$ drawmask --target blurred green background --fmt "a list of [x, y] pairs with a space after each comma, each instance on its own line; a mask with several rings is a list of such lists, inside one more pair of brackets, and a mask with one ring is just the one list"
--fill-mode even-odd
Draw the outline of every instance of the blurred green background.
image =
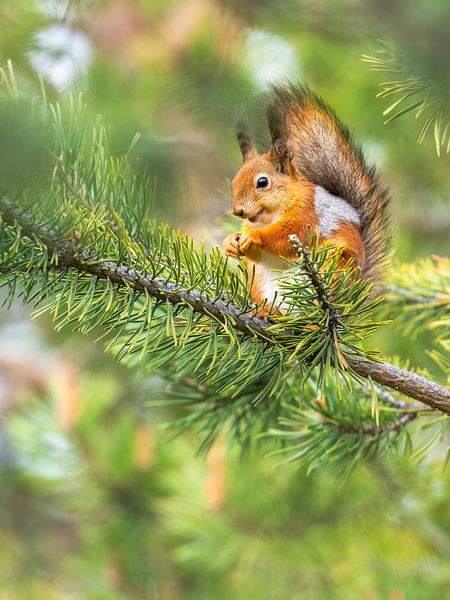
[[[30, 320], [27, 310], [18, 305], [0, 314], [0, 599], [229, 599], [433, 599], [446, 597], [450, 588], [450, 479], [443, 452], [436, 451], [420, 466], [398, 455], [362, 465], [343, 480], [327, 470], [306, 476], [301, 468], [281, 465], [257, 449], [246, 459], [220, 439], [207, 457], [196, 456], [196, 432], [185, 433], [172, 440], [160, 425], [175, 416], [167, 410], [148, 407], [166, 384], [156, 377], [139, 376], [115, 364], [93, 341], [69, 331], [55, 334], [49, 319]], [[82, 91], [90, 122], [101, 117], [111, 127], [114, 152], [125, 153], [137, 131], [141, 135], [131, 155], [134, 169], [145, 170], [154, 187], [148, 199], [154, 216], [210, 244], [220, 243], [220, 219], [230, 211], [229, 181], [241, 163], [233, 132], [236, 117], [269, 82], [298, 77], [327, 99], [380, 168], [393, 194], [394, 260], [409, 261], [421, 256], [450, 254], [450, 229], [448, 157], [437, 157], [432, 131], [417, 145], [420, 127], [411, 112], [385, 126], [382, 112], [390, 103], [377, 97], [380, 81], [389, 81], [389, 74], [372, 72], [360, 56], [375, 54], [382, 40], [396, 43], [400, 61], [433, 89], [448, 91], [448, 43], [449, 3], [443, 0], [381, 1], [175, 0], [23, 0], [0, 3], [0, 61], [3, 67], [9, 58], [27, 96], [40, 96], [40, 76], [51, 101]], [[4, 106], [0, 115], [0, 177], [37, 186], [42, 163], [40, 129], [25, 109]], [[415, 340], [387, 325], [372, 341], [373, 346], [432, 369], [425, 336]], [[265, 139], [264, 125], [255, 116], [262, 144]]]

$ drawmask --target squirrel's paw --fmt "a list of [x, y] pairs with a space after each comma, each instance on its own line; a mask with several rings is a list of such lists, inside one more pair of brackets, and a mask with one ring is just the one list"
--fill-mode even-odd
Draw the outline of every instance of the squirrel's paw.
[[229, 256], [235, 259], [240, 259], [242, 255], [241, 255], [239, 242], [241, 233], [236, 232], [231, 234], [226, 237], [223, 243], [223, 251], [226, 256]]
[[261, 238], [256, 229], [252, 229], [241, 233], [239, 240], [239, 250], [242, 255], [246, 255], [256, 246], [260, 246], [262, 242]]

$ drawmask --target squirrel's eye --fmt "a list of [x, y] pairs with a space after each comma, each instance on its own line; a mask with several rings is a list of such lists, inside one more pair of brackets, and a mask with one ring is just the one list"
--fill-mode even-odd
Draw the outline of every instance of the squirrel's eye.
[[269, 179], [265, 176], [262, 176], [257, 179], [257, 183], [256, 187], [259, 188], [263, 188], [267, 187], [269, 183]]

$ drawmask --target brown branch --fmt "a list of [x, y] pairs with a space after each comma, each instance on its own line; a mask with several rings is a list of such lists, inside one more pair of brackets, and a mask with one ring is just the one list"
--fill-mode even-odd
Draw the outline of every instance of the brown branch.
[[410, 397], [420, 401], [433, 409], [442, 411], [446, 414], [450, 415], [450, 391], [447, 387], [429, 380], [422, 376], [389, 363], [385, 362], [370, 362], [363, 357], [355, 356], [351, 358], [347, 357], [347, 361], [349, 368], [359, 375], [372, 380], [378, 383], [400, 392]]
[[[280, 340], [269, 328], [271, 324], [265, 319], [254, 314], [244, 313], [238, 307], [220, 300], [213, 300], [205, 294], [192, 290], [185, 289], [175, 284], [146, 275], [142, 275], [124, 265], [108, 261], [98, 261], [87, 253], [77, 249], [74, 245], [57, 237], [49, 227], [36, 225], [30, 217], [11, 205], [6, 199], [0, 197], [0, 207], [5, 222], [9, 224], [18, 224], [27, 236], [40, 238], [51, 253], [58, 252], [58, 262], [53, 268], [63, 270], [70, 267], [104, 280], [108, 280], [119, 286], [125, 284], [140, 293], [146, 293], [153, 297], [175, 305], [184, 304], [189, 306], [193, 311], [213, 318], [221, 323], [233, 323], [236, 330], [260, 340], [280, 345]], [[356, 355], [351, 357], [346, 357], [349, 368], [358, 375], [398, 391], [425, 404], [435, 410], [439, 410], [450, 416], [450, 390], [442, 385], [386, 362], [373, 362]]]
[[350, 434], [361, 436], [376, 437], [380, 435], [400, 430], [413, 420], [417, 418], [418, 414], [415, 410], [411, 412], [402, 414], [401, 416], [394, 420], [378, 427], [374, 425], [339, 425], [338, 429], [341, 433]]

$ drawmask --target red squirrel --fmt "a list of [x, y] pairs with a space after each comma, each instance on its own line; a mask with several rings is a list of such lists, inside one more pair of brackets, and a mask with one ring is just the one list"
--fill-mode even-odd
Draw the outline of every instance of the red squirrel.
[[259, 154], [245, 124], [240, 122], [236, 128], [237, 138], [243, 159], [243, 163], [232, 183], [232, 212], [244, 219], [243, 231], [230, 234], [224, 241], [223, 248], [225, 254], [236, 259], [246, 257], [250, 273], [254, 272], [251, 294], [255, 303], [270, 306], [276, 292], [280, 269], [285, 270], [289, 265], [285, 259], [296, 259], [296, 254], [288, 238], [294, 233], [305, 246], [317, 235], [322, 246], [341, 249], [338, 268], [359, 268], [360, 276], [372, 282], [374, 293], [378, 290], [387, 262], [388, 238], [388, 211], [389, 199], [387, 191], [380, 183], [374, 167], [367, 166], [361, 150], [353, 143], [348, 130], [339, 120], [327, 104], [306, 87], [294, 84], [272, 87], [267, 106], [267, 119], [273, 145], [267, 153]]

